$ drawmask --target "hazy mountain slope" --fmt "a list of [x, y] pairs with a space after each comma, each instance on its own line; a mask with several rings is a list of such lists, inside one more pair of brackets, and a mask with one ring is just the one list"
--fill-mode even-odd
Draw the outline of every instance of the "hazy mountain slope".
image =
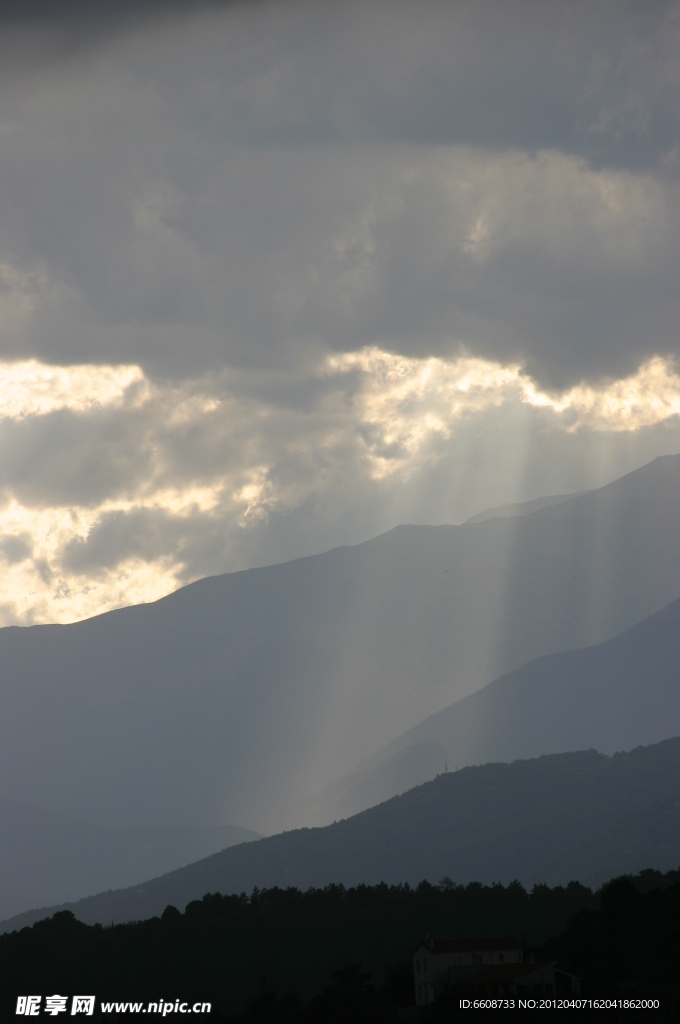
[[567, 494], [544, 496], [524, 502], [508, 504], [484, 510], [470, 517], [464, 521], [463, 525], [479, 523], [492, 518], [510, 518], [528, 515], [545, 508], [560, 504], [590, 492], [586, 490]]
[[604, 488], [522, 518], [498, 519], [466, 526], [400, 527], [365, 544], [275, 566], [202, 580], [154, 604], [121, 610], [73, 625], [0, 629], [0, 766], [4, 795], [110, 824], [239, 822], [267, 833], [290, 819], [287, 806], [314, 792], [419, 721], [536, 656], [595, 643], [612, 636], [677, 598], [680, 580], [680, 456], [661, 458]]
[[306, 824], [322, 824], [354, 814], [443, 772], [445, 761], [452, 768], [498, 760], [511, 760], [565, 751], [594, 748], [605, 754], [655, 742], [680, 734], [680, 599], [612, 640], [593, 647], [539, 658], [423, 721], [379, 752], [357, 771], [326, 786], [301, 812]]
[[6, 917], [37, 906], [81, 898], [103, 890], [131, 885], [175, 869], [237, 843], [260, 838], [257, 834], [236, 826], [217, 826], [204, 828], [174, 827], [142, 827], [123, 829], [109, 829], [27, 805], [0, 799], [0, 917]]
[[[509, 764], [490, 764], [449, 773], [349, 819], [324, 828], [297, 830], [235, 847], [135, 888], [99, 895], [69, 906], [83, 922], [125, 921], [160, 914], [168, 903], [180, 908], [209, 892], [250, 892], [253, 887], [322, 886], [330, 882], [357, 883], [438, 881], [445, 875], [460, 883], [474, 880], [505, 883], [516, 878], [529, 886], [535, 883], [562, 884], [574, 879], [593, 886], [618, 874], [650, 868], [669, 870], [680, 863], [680, 738], [607, 758], [593, 751], [555, 755]], [[29, 924], [59, 908], [49, 909], [2, 923], [5, 930]]]

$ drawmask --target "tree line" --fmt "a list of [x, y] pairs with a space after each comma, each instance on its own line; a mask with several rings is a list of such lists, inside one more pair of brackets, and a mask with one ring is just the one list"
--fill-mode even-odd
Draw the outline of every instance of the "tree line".
[[[439, 884], [332, 886], [307, 890], [272, 888], [237, 895], [209, 894], [189, 904], [183, 913], [169, 905], [160, 917], [113, 926], [85, 925], [66, 910], [17, 932], [0, 936], [0, 997], [4, 1019], [13, 1016], [18, 993], [93, 993], [101, 1000], [212, 1002], [214, 1019], [270, 1024], [397, 1021], [397, 1011], [414, 1003], [410, 953], [426, 935], [442, 938], [513, 936], [539, 958], [558, 958], [562, 966], [581, 976], [584, 990], [662, 995], [665, 1005], [680, 1005], [675, 978], [680, 957], [680, 871], [664, 874], [648, 870], [635, 877], [615, 880], [596, 892], [576, 882], [554, 888], [538, 884], [529, 891], [516, 881], [508, 885], [456, 884], [445, 877]], [[430, 1014], [445, 1013], [448, 1020], [452, 1008], [434, 1007]]]

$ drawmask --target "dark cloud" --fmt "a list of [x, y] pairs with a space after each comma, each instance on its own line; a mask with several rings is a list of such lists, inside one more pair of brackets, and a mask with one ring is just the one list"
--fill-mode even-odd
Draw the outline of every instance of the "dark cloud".
[[30, 557], [32, 551], [32, 547], [29, 536], [13, 535], [5, 535], [0, 540], [0, 553], [10, 565], [19, 563]]
[[107, 416], [97, 417], [60, 411], [41, 417], [29, 417], [18, 423], [5, 420], [0, 431], [0, 450], [2, 466], [0, 477], [0, 492], [14, 495], [21, 503], [32, 507], [55, 506], [95, 507], [108, 498], [137, 490], [140, 482], [148, 474], [153, 454], [144, 435], [145, 423], [137, 416]]
[[[133, 33], [152, 21], [225, 14], [222, 62], [204, 51], [205, 67], [194, 65], [196, 36], [188, 31], [183, 55], [161, 79], [175, 101], [193, 119], [195, 135], [207, 134], [256, 145], [313, 145], [359, 141], [437, 145], [464, 144], [532, 149], [555, 148], [579, 154], [593, 163], [631, 167], [656, 166], [678, 143], [678, 9], [673, 0], [594, 0], [547, 4], [539, 0], [470, 0], [453, 4], [440, 0], [418, 4], [345, 0], [326, 2], [283, 0], [231, 3], [218, 0], [126, 0], [98, 2], [14, 2], [0, 7], [0, 19], [9, 25], [34, 25], [106, 42], [113, 28]], [[217, 72], [222, 88], [205, 91]]]
[[[0, 350], [13, 357], [35, 354], [51, 362], [138, 362], [155, 375], [181, 377], [230, 365], [294, 371], [328, 349], [347, 350], [373, 344], [416, 355], [467, 350], [509, 361], [524, 360], [536, 379], [558, 388], [583, 378], [624, 375], [653, 353], [677, 354], [677, 270], [680, 263], [680, 203], [676, 169], [680, 84], [677, 58], [680, 18], [675, 4], [509, 2], [362, 4], [346, 3], [4, 5], [4, 21], [38, 25], [36, 39], [91, 19], [99, 47], [51, 64], [37, 57], [19, 72], [11, 61], [0, 111], [5, 138], [0, 158], [0, 301], [35, 307], [22, 328], [0, 330]], [[30, 32], [20, 37], [29, 58]], [[125, 28], [110, 35], [105, 24]]]
[[166, 17], [175, 13], [187, 13], [200, 8], [220, 9], [233, 4], [233, 0], [0, 0], [0, 22], [7, 25], [22, 24], [37, 24], [53, 26], [128, 24], [140, 21], [148, 17]]
[[138, 508], [130, 512], [114, 511], [103, 514], [86, 538], [74, 538], [64, 546], [61, 561], [62, 568], [68, 572], [90, 572], [95, 577], [104, 570], [114, 568], [122, 562], [131, 558], [138, 558], [151, 563], [172, 554], [174, 560], [181, 560], [181, 541], [198, 528], [196, 523], [173, 516], [165, 510]]

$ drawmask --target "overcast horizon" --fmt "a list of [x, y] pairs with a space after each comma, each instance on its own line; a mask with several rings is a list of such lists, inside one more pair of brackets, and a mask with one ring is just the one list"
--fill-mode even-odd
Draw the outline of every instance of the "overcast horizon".
[[661, 455], [680, 452], [680, 134], [680, 6], [672, 2], [381, 2], [81, 3], [5, 2], [0, 3], [0, 562], [5, 581], [0, 625], [73, 621], [124, 605], [155, 599], [203, 576], [281, 561], [369, 538], [402, 522], [458, 522], [488, 507], [600, 486]]

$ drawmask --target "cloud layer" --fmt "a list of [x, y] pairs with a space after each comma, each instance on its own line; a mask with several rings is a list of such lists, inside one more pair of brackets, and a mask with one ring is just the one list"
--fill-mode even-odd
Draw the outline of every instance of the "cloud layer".
[[[4, 622], [70, 621], [124, 604], [154, 599], [192, 579], [363, 538], [406, 519], [456, 521], [488, 504], [515, 497], [528, 488], [560, 489], [601, 483], [603, 476], [680, 443], [680, 376], [657, 357], [632, 377], [600, 388], [579, 386], [558, 394], [542, 391], [520, 368], [466, 356], [454, 360], [409, 358], [373, 347], [322, 360], [308, 378], [260, 380], [260, 372], [234, 370], [179, 382], [150, 380], [139, 367], [51, 367], [33, 362], [0, 366], [2, 377], [10, 382], [0, 426], [0, 552], [6, 580]], [[605, 463], [584, 459], [584, 437]], [[527, 448], [538, 445], [546, 451], [530, 455]]]
[[196, 576], [280, 559], [363, 538], [406, 518], [454, 521], [492, 504], [598, 484], [678, 445], [680, 202], [678, 11], [676, 3], [485, 0], [457, 4], [325, 2], [162, 4], [5, 4], [0, 6], [0, 486], [6, 622], [66, 621], [131, 601], [151, 599]]
[[54, 21], [13, 30], [26, 53], [27, 70], [15, 71], [2, 103], [1, 185], [3, 349], [10, 357], [37, 353], [50, 362], [133, 362], [171, 374], [235, 363], [250, 365], [304, 359], [312, 347], [349, 351], [374, 343], [412, 355], [455, 353], [460, 345], [486, 358], [524, 361], [539, 381], [559, 386], [609, 374], [626, 375], [651, 354], [677, 354], [679, 224], [677, 134], [679, 21], [675, 5], [613, 5], [607, 3], [551, 5], [517, 2], [462, 4], [238, 4], [129, 25], [63, 53]]

